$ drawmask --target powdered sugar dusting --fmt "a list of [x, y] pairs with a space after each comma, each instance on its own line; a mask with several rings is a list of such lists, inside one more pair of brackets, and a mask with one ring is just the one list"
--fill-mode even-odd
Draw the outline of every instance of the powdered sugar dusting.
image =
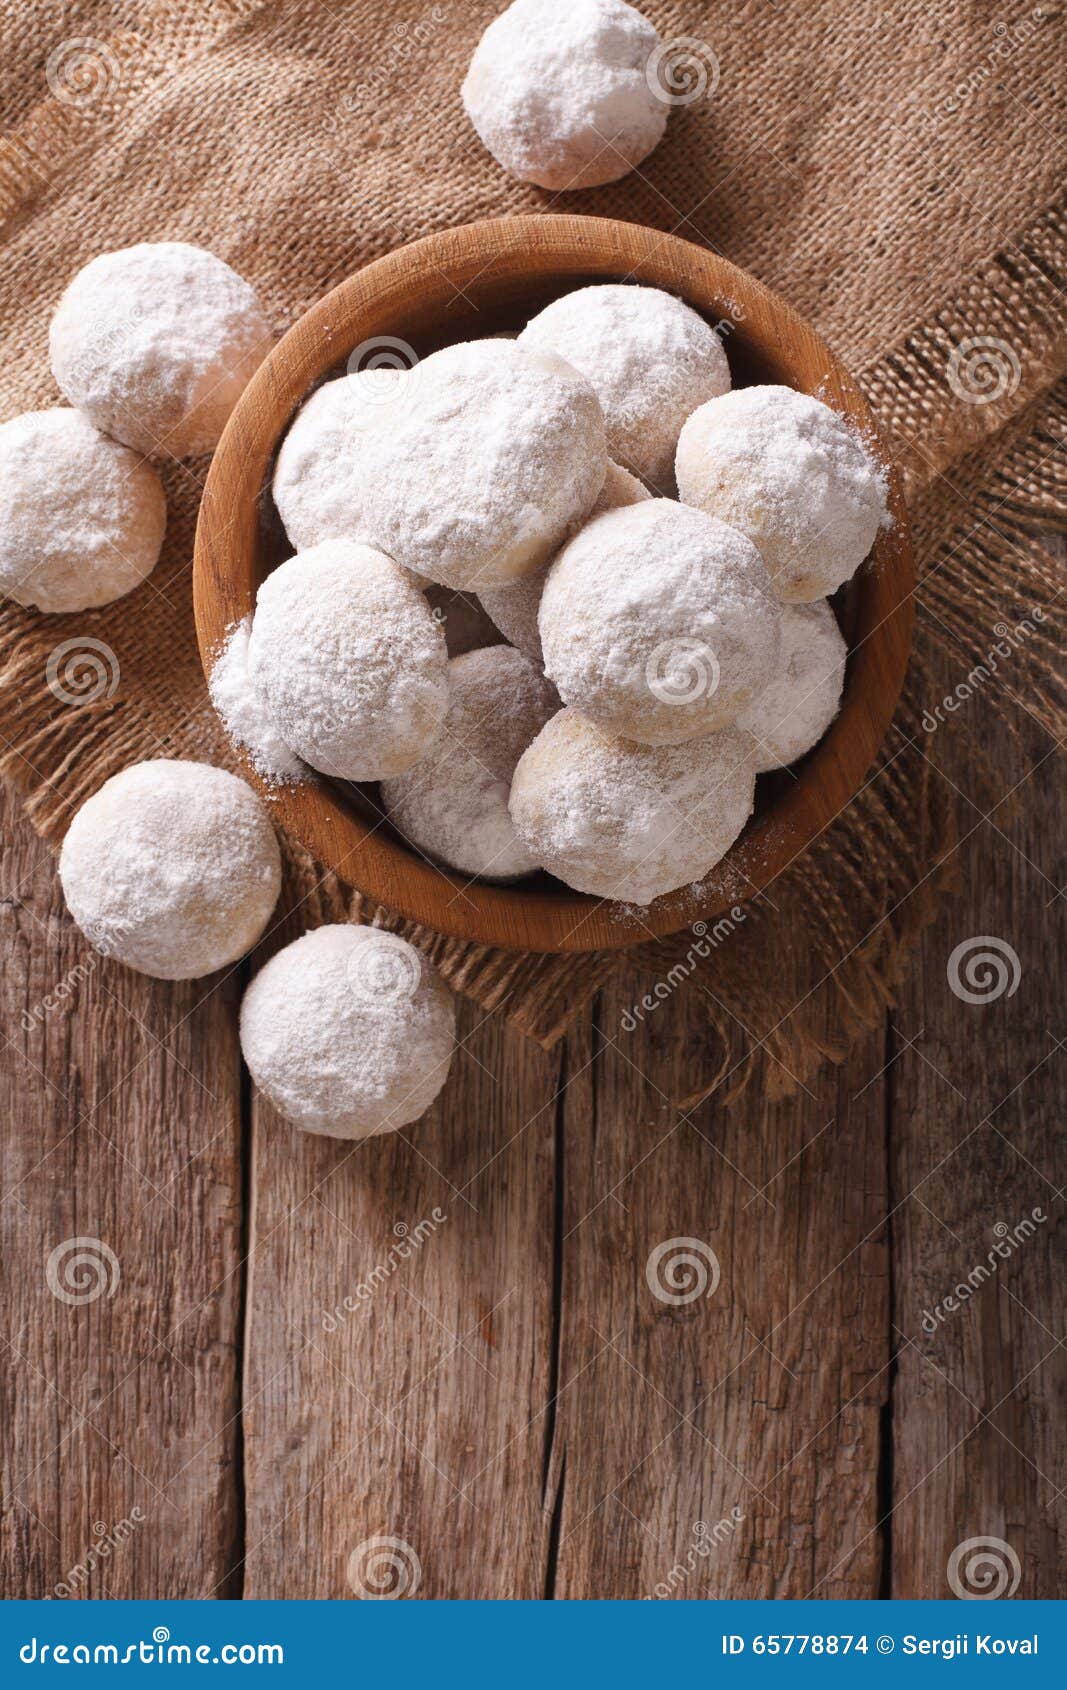
[[270, 784], [287, 784], [309, 777], [310, 771], [305, 763], [287, 746], [271, 720], [265, 704], [253, 686], [248, 673], [248, 648], [252, 617], [248, 615], [229, 629], [209, 677], [209, 692], [213, 703], [232, 742], [243, 749], [259, 775]]
[[495, 880], [510, 880], [530, 873], [540, 865], [521, 845], [507, 809], [512, 778], [518, 759], [548, 719], [560, 708], [555, 689], [525, 656], [508, 646], [498, 645], [467, 653], [449, 663], [450, 705], [442, 736], [435, 747], [406, 774], [382, 784], [382, 799], [394, 825], [420, 849], [453, 869]]
[[806, 602], [829, 595], [850, 578], [870, 551], [886, 513], [887, 477], [840, 415], [813, 396], [774, 384], [736, 390], [706, 403], [687, 420], [679, 439], [676, 463], [679, 493], [684, 501], [718, 517], [745, 533], [758, 546], [779, 595], [785, 602]]
[[645, 479], [660, 495], [674, 493], [674, 454], [683, 423], [701, 404], [729, 391], [731, 380], [727, 359], [718, 335], [692, 307], [664, 290], [636, 285], [606, 284], [579, 289], [560, 297], [532, 319], [520, 337], [519, 345], [553, 349], [591, 381], [604, 411], [609, 453], [624, 466]]
[[521, 840], [549, 871], [577, 890], [643, 906], [708, 872], [725, 854], [751, 814], [754, 788], [750, 738], [730, 728], [683, 746], [646, 746], [606, 735], [571, 708], [551, 719], [518, 763], [513, 781], [510, 810]]
[[757, 774], [794, 763], [820, 740], [837, 714], [844, 683], [847, 648], [829, 603], [821, 599], [810, 604], [784, 606], [781, 621], [781, 648], [778, 664], [768, 685], [755, 702], [739, 717], [737, 725], [751, 734], [757, 743], [756, 768]]
[[666, 127], [669, 107], [654, 90], [646, 68], [660, 41], [655, 28], [624, 0], [516, 0], [488, 26], [478, 45], [462, 89], [462, 100], [476, 132], [499, 163], [519, 178], [556, 191], [593, 186], [621, 178], [657, 145]]

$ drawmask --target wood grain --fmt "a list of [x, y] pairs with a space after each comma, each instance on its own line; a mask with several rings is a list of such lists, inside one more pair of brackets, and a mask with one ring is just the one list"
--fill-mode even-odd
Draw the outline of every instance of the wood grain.
[[375, 1536], [401, 1540], [424, 1597], [538, 1597], [542, 1592], [548, 1530], [542, 1511], [544, 1416], [551, 1368], [554, 1097], [559, 1062], [468, 1002], [460, 1001], [460, 1049], [443, 1097], [414, 1129], [358, 1145], [335, 1144], [296, 1133], [262, 1103], [255, 1103], [248, 1348], [244, 1426], [248, 1502], [245, 1592], [250, 1596], [350, 1597], [358, 1592], [370, 1562], [358, 1549]]
[[[714, 321], [729, 324], [728, 349], [735, 384], [769, 381], [820, 394], [874, 442], [878, 434], [863, 394], [812, 327], [762, 284], [711, 252], [674, 236], [608, 219], [547, 214], [486, 221], [432, 235], [367, 266], [316, 303], [286, 334], [245, 389], [211, 463], [198, 524], [194, 573], [194, 601], [201, 656], [208, 672], [229, 628], [252, 611], [259, 582], [288, 550], [271, 506], [268, 488], [273, 455], [288, 422], [311, 388], [330, 373], [340, 373], [353, 350], [385, 334], [403, 339], [420, 356], [444, 343], [515, 327], [552, 298], [590, 281], [621, 278], [670, 289]], [[624, 946], [649, 935], [671, 933], [698, 916], [713, 917], [736, 902], [740, 888], [759, 889], [818, 836], [860, 786], [889, 725], [902, 683], [911, 641], [913, 562], [898, 472], [888, 469], [891, 525], [879, 533], [871, 558], [841, 595], [840, 617], [851, 651], [841, 715], [796, 778], [760, 781], [755, 817], [726, 859], [705, 878], [698, 900], [688, 891], [659, 899], [637, 919], [542, 875], [513, 888], [471, 883], [427, 862], [386, 825], [371, 797], [348, 784], [323, 780], [285, 787], [274, 797], [282, 826], [343, 878], [392, 910], [453, 936], [524, 951], [586, 951]]]
[[[236, 981], [172, 986], [151, 982], [94, 956], [66, 914], [51, 854], [18, 816], [17, 800], [0, 790], [5, 845], [0, 912], [3, 1007], [0, 1100], [3, 1121], [0, 1287], [4, 1313], [0, 1423], [4, 1426], [0, 1512], [0, 1588], [4, 1596], [195, 1597], [226, 1572], [240, 1528], [236, 1471], [240, 1207], [240, 1072], [235, 1030]], [[102, 1289], [92, 1302], [66, 1303], [50, 1291], [45, 1264], [57, 1245], [84, 1238], [95, 1269], [73, 1279], [57, 1268], [55, 1281], [70, 1294]]]
[[[992, 1536], [1008, 1546], [992, 1552], [1019, 1598], [1061, 1598], [1067, 1586], [1067, 1463], [1062, 1434], [1067, 1381], [1064, 1310], [1067, 1303], [1062, 1138], [1067, 1071], [1063, 1016], [1067, 927], [1067, 806], [1062, 779], [1062, 752], [1017, 701], [1026, 680], [1011, 673], [970, 699], [961, 731], [982, 742], [989, 761], [988, 790], [972, 790], [960, 803], [967, 841], [963, 889], [924, 936], [920, 964], [905, 981], [894, 1018], [892, 1232], [894, 1243], [894, 1458], [891, 1533], [894, 1597], [949, 1596], [948, 1562], [958, 1544]], [[1020, 963], [1017, 989], [981, 1003], [962, 1002], [948, 984], [953, 949], [981, 934], [1013, 949]], [[947, 693], [971, 664], [940, 663], [936, 689]], [[953, 772], [948, 749], [934, 742], [927, 749], [931, 760]], [[1000, 1243], [1010, 1250], [987, 1278], [991, 1252]], [[1030, 1217], [1033, 1233], [1016, 1239], [1017, 1225]], [[1002, 800], [1019, 781], [1014, 807]]]

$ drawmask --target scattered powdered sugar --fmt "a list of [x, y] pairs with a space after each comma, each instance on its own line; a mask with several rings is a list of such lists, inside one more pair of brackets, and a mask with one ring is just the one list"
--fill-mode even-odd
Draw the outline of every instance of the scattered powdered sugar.
[[161, 759], [134, 764], [109, 780], [79, 808], [63, 841], [58, 868], [66, 900], [76, 922], [97, 949], [136, 970], [160, 979], [195, 979], [237, 960], [260, 939], [278, 898], [282, 874], [278, 844], [263, 803], [244, 781], [221, 769], [189, 761]]
[[285, 1118], [306, 1131], [344, 1139], [360, 1139], [395, 1130], [420, 1117], [430, 1105], [446, 1080], [455, 1046], [455, 1002], [441, 978], [416, 949], [401, 937], [368, 927], [339, 924], [320, 927], [289, 944], [262, 968], [245, 993], [240, 1016], [241, 1051], [256, 1083]]
[[560, 554], [546, 582], [539, 613], [546, 671], [565, 700], [607, 731], [647, 744], [674, 744], [698, 739], [726, 725], [759, 694], [778, 658], [780, 609], [757, 549], [742, 533], [701, 512], [660, 498], [609, 511], [585, 526]]
[[745, 532], [759, 549], [779, 595], [785, 602], [806, 602], [829, 595], [850, 578], [869, 552], [886, 515], [886, 475], [842, 417], [815, 397], [780, 385], [741, 388], [706, 403], [688, 419], [679, 438], [676, 465], [680, 498]]
[[844, 682], [847, 648], [832, 609], [825, 599], [806, 604], [783, 606], [781, 624], [781, 647], [778, 665], [767, 687], [738, 719], [737, 726], [749, 732], [757, 742], [755, 765], [757, 774], [789, 765], [808, 752], [822, 737], [838, 712]]
[[164, 489], [154, 469], [128, 448], [101, 434], [80, 411], [64, 408], [21, 414], [0, 426], [0, 592], [21, 604], [59, 614], [104, 605], [135, 589], [156, 565], [167, 524]]
[[[539, 666], [544, 666], [538, 616], [545, 581], [555, 560], [554, 555], [542, 568], [504, 587], [482, 590], [480, 600], [492, 621], [509, 642]], [[609, 461], [605, 483], [589, 514], [588, 521], [605, 511], [647, 501], [651, 495], [642, 483], [630, 472]]]
[[539, 567], [558, 548], [569, 529], [591, 507], [605, 480], [607, 461], [602, 412], [590, 384], [559, 358], [521, 349], [512, 341], [488, 339], [455, 344], [429, 356], [386, 389], [373, 426], [352, 439], [334, 420], [320, 389], [297, 420], [305, 419], [299, 452], [282, 444], [274, 479], [274, 498], [288, 529], [313, 460], [317, 487], [333, 486], [316, 518], [316, 533], [348, 537], [376, 548], [417, 575], [460, 589], [500, 585]]
[[531, 320], [520, 337], [519, 345], [556, 351], [591, 381], [603, 408], [609, 453], [663, 495], [674, 491], [674, 454], [684, 422], [700, 405], [729, 391], [731, 377], [720, 337], [690, 305], [663, 290], [638, 285], [606, 284], [577, 289], [556, 300]]
[[685, 745], [646, 746], [606, 735], [572, 708], [555, 715], [521, 758], [513, 778], [510, 811], [520, 839], [543, 866], [573, 888], [598, 897], [643, 905], [706, 874], [727, 852], [752, 812], [754, 785], [750, 737], [731, 728]]
[[249, 643], [247, 672], [283, 742], [317, 770], [340, 779], [370, 782], [400, 774], [424, 754], [440, 732], [448, 707], [447, 649], [443, 630], [410, 577], [383, 553], [350, 540], [326, 541], [283, 562], [261, 585]]
[[68, 401], [85, 411], [99, 428], [140, 452], [178, 457], [212, 451], [241, 392], [272, 344], [273, 336], [254, 289], [225, 262], [206, 250], [181, 242], [143, 243], [99, 255], [76, 274], [61, 298], [50, 327], [50, 360], [55, 379]]
[[475, 130], [496, 161], [518, 178], [555, 190], [579, 189], [617, 180], [645, 158], [663, 137], [670, 103], [656, 89], [649, 68], [660, 42], [655, 28], [624, 0], [516, 0], [485, 29], [462, 87], [462, 100]]
[[382, 800], [394, 826], [422, 851], [456, 870], [494, 880], [511, 880], [532, 872], [540, 865], [521, 845], [507, 809], [512, 777], [519, 757], [560, 705], [555, 689], [525, 656], [508, 646], [496, 645], [456, 657], [449, 665], [450, 705], [442, 736], [430, 753], [404, 775], [382, 783]]
[[248, 648], [252, 619], [250, 614], [230, 628], [212, 669], [209, 681], [210, 697], [232, 742], [244, 750], [257, 773], [268, 782], [282, 784], [307, 778], [310, 772], [307, 766], [284, 742], [270, 718], [263, 700], [253, 686], [248, 671]]

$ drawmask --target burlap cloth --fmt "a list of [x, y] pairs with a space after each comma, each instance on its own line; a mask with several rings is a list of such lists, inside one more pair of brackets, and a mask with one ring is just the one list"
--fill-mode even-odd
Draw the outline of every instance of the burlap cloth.
[[[666, 140], [640, 170], [613, 186], [558, 198], [507, 179], [474, 139], [458, 99], [462, 73], [496, 0], [296, 0], [167, 0], [140, 6], [7, 0], [0, 25], [3, 139], [0, 143], [0, 419], [59, 399], [47, 369], [47, 323], [65, 281], [96, 252], [145, 239], [182, 239], [208, 246], [254, 282], [281, 330], [345, 273], [417, 236], [479, 217], [558, 208], [623, 217], [706, 243], [787, 295], [860, 376], [907, 480], [920, 568], [916, 662], [879, 769], [814, 850], [783, 874], [706, 966], [716, 1033], [708, 1077], [746, 1075], [763, 1040], [770, 1085], [843, 1054], [851, 1034], [883, 1009], [905, 952], [929, 918], [953, 864], [951, 791], [921, 755], [923, 714], [936, 702], [922, 656], [943, 645], [960, 680], [1035, 606], [1046, 616], [1019, 645], [1011, 680], [1033, 714], [1060, 736], [1065, 715], [1055, 569], [1037, 539], [1067, 516], [1063, 438], [1067, 243], [1061, 206], [1065, 129], [1056, 83], [1064, 57], [1063, 7], [907, 0], [890, 7], [843, 1], [643, 4], [664, 37], [696, 37], [714, 91], [674, 110]], [[163, 753], [226, 760], [195, 652], [190, 589], [192, 535], [206, 463], [165, 464], [170, 516], [165, 553], [150, 584], [106, 610], [59, 619], [0, 608], [0, 770], [19, 784], [35, 826], [58, 839], [77, 803], [126, 762]], [[470, 947], [420, 931], [454, 985], [548, 1044], [619, 960], [528, 958]], [[112, 647], [122, 672], [113, 694], [71, 707], [48, 690], [45, 666], [59, 642], [90, 638]], [[375, 915], [293, 851], [290, 881], [311, 923], [326, 914]], [[662, 974], [690, 943], [686, 936], [630, 960]]]

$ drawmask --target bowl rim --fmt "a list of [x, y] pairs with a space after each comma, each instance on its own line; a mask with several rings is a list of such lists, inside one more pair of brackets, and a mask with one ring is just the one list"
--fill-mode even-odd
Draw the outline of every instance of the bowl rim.
[[348, 275], [297, 319], [252, 376], [227, 423], [209, 469], [197, 523], [193, 567], [194, 615], [205, 679], [229, 630], [254, 608], [264, 480], [289, 421], [313, 387], [413, 301], [447, 285], [456, 297], [485, 277], [548, 280], [558, 264], [573, 274], [572, 287], [619, 279], [668, 288], [708, 317], [718, 303], [720, 319], [736, 314], [739, 334], [790, 367], [818, 370], [819, 379], [796, 382], [847, 416], [874, 449], [887, 472], [889, 519], [856, 577], [858, 613], [840, 712], [825, 736], [762, 813], [757, 811], [727, 855], [695, 888], [682, 888], [639, 910], [570, 890], [558, 882], [493, 885], [436, 866], [358, 811], [325, 779], [278, 786], [263, 778], [243, 751], [234, 748], [247, 779], [266, 798], [280, 824], [342, 880], [398, 915], [455, 938], [519, 951], [580, 952], [613, 949], [666, 936], [686, 927], [701, 934], [715, 917], [760, 893], [825, 831], [862, 787], [895, 712], [910, 654], [916, 576], [901, 482], [858, 384], [807, 321], [761, 282], [718, 255], [668, 232], [608, 218], [546, 213], [481, 220], [421, 237]]

